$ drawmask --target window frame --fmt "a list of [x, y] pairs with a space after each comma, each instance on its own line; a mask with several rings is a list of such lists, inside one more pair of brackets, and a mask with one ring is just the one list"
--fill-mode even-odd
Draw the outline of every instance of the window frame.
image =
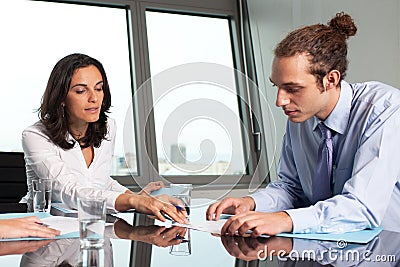
[[[146, 81], [150, 78], [150, 68], [145, 11], [152, 11], [191, 15], [195, 15], [211, 17], [228, 18], [230, 22], [231, 38], [234, 67], [242, 73], [251, 72], [246, 74], [252, 81], [256, 81], [254, 59], [250, 37], [249, 28], [245, 3], [241, 0], [131, 0], [64, 0], [60, 1], [48, 0], [29, 0], [34, 1], [64, 3], [126, 8], [127, 12], [128, 32], [132, 94], [135, 95], [136, 90]], [[197, 189], [207, 184], [207, 189], [216, 188], [229, 188], [233, 186], [232, 180], [236, 181], [238, 176], [242, 176], [233, 188], [247, 188], [253, 178], [258, 183], [269, 181], [268, 172], [268, 163], [266, 153], [260, 153], [265, 147], [263, 127], [256, 123], [255, 116], [261, 119], [261, 110], [258, 92], [249, 91], [245, 86], [238, 86], [239, 94], [251, 107], [240, 101], [238, 106], [242, 121], [248, 132], [254, 134], [248, 138], [250, 146], [246, 149], [250, 151], [249, 160], [245, 175], [207, 175], [167, 176], [165, 182], [178, 183], [192, 183]], [[140, 94], [140, 99], [134, 99], [133, 106], [136, 143], [137, 174], [132, 175], [143, 184], [158, 180], [160, 176], [157, 172], [158, 161], [154, 120], [153, 113], [148, 112], [152, 107], [152, 95], [151, 90], [147, 90], [146, 94]], [[135, 191], [139, 189], [136, 181], [130, 176], [112, 176], [120, 183]], [[140, 125], [146, 125], [145, 136], [142, 134]], [[145, 124], [145, 115], [150, 113], [149, 122]], [[118, 129], [123, 131], [123, 125], [119, 125]], [[244, 23], [240, 23], [241, 15]], [[149, 158], [142, 155], [149, 154]], [[219, 178], [217, 183], [213, 182]]]

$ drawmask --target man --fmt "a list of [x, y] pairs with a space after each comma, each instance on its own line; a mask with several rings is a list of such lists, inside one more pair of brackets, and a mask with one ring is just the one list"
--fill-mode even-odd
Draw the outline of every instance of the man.
[[378, 82], [350, 84], [343, 80], [346, 74], [347, 64], [347, 39], [355, 34], [357, 29], [350, 16], [340, 12], [326, 25], [319, 24], [303, 27], [292, 32], [275, 47], [270, 80], [277, 88], [276, 105], [282, 108], [288, 119], [278, 171], [279, 180], [252, 195], [241, 198], [228, 198], [209, 206], [206, 215], [208, 220], [218, 220], [222, 212], [235, 214], [223, 225], [222, 234], [242, 234], [251, 229], [253, 238], [263, 234], [273, 235], [283, 232], [308, 233], [347, 232], [383, 225], [386, 230], [395, 229], [400, 216], [397, 210], [400, 205], [400, 167], [399, 160], [400, 142], [395, 134], [400, 127], [400, 90]]

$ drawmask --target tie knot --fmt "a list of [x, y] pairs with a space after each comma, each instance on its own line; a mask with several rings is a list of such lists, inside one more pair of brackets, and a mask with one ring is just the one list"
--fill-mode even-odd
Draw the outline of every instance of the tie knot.
[[323, 137], [325, 138], [323, 139], [331, 139], [332, 137], [332, 133], [330, 129], [322, 122], [321, 121], [318, 125], [319, 128], [321, 132]]

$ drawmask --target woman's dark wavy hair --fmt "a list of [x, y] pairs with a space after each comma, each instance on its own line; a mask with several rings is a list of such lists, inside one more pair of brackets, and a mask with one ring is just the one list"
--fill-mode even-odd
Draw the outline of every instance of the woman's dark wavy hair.
[[347, 58], [347, 45], [346, 40], [357, 33], [357, 28], [349, 14], [342, 13], [336, 13], [336, 16], [329, 21], [327, 25], [319, 24], [312, 25], [297, 29], [287, 35], [275, 48], [274, 53], [276, 57], [290, 57], [299, 54], [306, 53], [310, 64], [310, 73], [316, 77], [317, 83], [321, 90], [323, 90], [323, 79], [327, 73], [333, 70], [338, 70], [341, 74], [341, 80], [345, 77], [348, 63]]
[[109, 109], [111, 105], [111, 97], [110, 90], [106, 74], [102, 65], [98, 60], [83, 54], [75, 53], [62, 58], [54, 67], [50, 75], [45, 92], [42, 98], [41, 105], [39, 109], [39, 117], [46, 129], [49, 137], [55, 144], [62, 148], [67, 150], [74, 147], [76, 141], [68, 141], [69, 130], [68, 117], [68, 113], [64, 111], [62, 104], [66, 99], [69, 90], [72, 77], [76, 70], [82, 68], [94, 65], [101, 73], [103, 81], [103, 88], [104, 96], [98, 121], [89, 123], [87, 131], [84, 137], [79, 140], [80, 144], [82, 148], [88, 147], [92, 145], [99, 147], [103, 139], [105, 139], [108, 132], [107, 125], [107, 121]]

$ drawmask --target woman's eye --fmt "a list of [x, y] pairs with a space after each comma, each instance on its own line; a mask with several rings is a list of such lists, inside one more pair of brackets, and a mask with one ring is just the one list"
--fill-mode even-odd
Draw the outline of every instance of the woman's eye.
[[101, 86], [100, 88], [96, 88], [97, 91], [102, 91], [103, 89]]

